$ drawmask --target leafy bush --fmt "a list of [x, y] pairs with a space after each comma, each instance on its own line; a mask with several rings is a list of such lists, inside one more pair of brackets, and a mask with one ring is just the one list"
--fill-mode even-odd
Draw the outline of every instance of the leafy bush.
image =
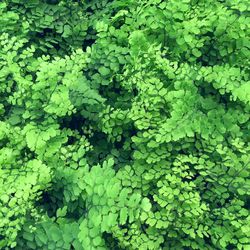
[[249, 36], [250, 32], [249, 5], [248, 0], [115, 0], [68, 1], [64, 0], [3, 0], [0, 4], [0, 235], [0, 249], [124, 249], [202, 249], [250, 249], [250, 131]]

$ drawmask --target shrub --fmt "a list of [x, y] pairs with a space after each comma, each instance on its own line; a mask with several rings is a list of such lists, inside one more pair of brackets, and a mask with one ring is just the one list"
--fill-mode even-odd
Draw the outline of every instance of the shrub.
[[0, 249], [7, 249], [136, 249], [202, 249], [250, 249], [250, 142], [249, 30], [249, 5], [247, 0], [137, 0], [94, 0], [90, 1], [56, 0], [3, 0], [0, 4], [0, 227]]

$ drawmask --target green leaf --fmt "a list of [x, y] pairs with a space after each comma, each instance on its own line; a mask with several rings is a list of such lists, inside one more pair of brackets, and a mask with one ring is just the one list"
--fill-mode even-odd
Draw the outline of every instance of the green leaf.
[[24, 232], [23, 234], [23, 238], [29, 241], [33, 241], [34, 237], [34, 234], [33, 234], [29, 232]]
[[191, 35], [187, 34], [184, 35], [184, 39], [187, 43], [191, 43], [192, 39], [193, 40]]
[[60, 240], [62, 236], [60, 231], [58, 227], [54, 226], [53, 225], [50, 229], [49, 233], [51, 234], [51, 239], [52, 237], [53, 241], [58, 241]]
[[65, 206], [62, 208], [57, 209], [56, 214], [57, 217], [64, 217], [67, 213], [67, 206]]
[[124, 225], [126, 222], [128, 215], [128, 209], [126, 207], [122, 207], [124, 208], [121, 208], [120, 213], [120, 224]]
[[0, 199], [5, 203], [7, 203], [9, 200], [9, 196], [6, 194], [4, 194], [0, 196]]
[[150, 199], [144, 198], [143, 198], [141, 203], [141, 207], [145, 212], [149, 212], [151, 210], [152, 206], [149, 200]]
[[94, 238], [93, 241], [94, 246], [96, 246], [96, 247], [101, 245], [102, 241], [101, 237], [99, 236], [98, 236]]
[[98, 70], [101, 75], [106, 76], [110, 74], [110, 69], [106, 67], [101, 66]]
[[192, 50], [193, 55], [196, 57], [200, 57], [202, 54], [199, 50], [195, 48], [195, 49]]

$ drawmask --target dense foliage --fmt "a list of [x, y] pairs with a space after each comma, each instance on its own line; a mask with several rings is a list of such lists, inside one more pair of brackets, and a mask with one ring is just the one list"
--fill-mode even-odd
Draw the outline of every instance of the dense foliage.
[[106, 249], [157, 250], [202, 249], [250, 249], [250, 105], [249, 60], [250, 10], [248, 0], [84, 0], [1, 0], [0, 8], [0, 249], [76, 249], [83, 250]]

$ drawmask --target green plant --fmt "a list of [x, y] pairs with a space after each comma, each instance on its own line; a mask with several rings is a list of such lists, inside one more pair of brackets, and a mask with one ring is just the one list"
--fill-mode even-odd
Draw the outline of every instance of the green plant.
[[249, 59], [249, 5], [247, 0], [172, 0], [168, 1], [154, 0], [94, 0], [90, 1], [4, 0], [0, 3], [0, 234], [0, 249], [130, 249], [174, 249], [250, 249], [250, 157], [250, 125], [249, 121], [250, 105]]

